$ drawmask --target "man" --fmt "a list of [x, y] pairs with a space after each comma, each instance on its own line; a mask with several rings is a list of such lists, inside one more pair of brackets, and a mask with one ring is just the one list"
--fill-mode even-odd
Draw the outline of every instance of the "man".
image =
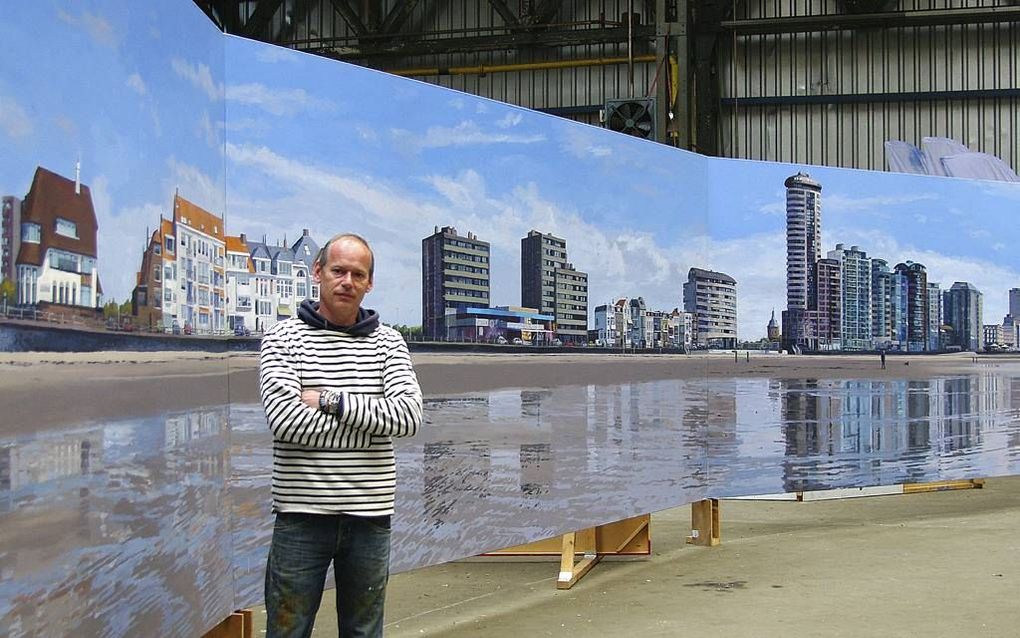
[[341, 637], [381, 636], [386, 582], [388, 578], [390, 521], [394, 506], [395, 462], [392, 437], [415, 435], [422, 421], [422, 397], [406, 344], [398, 332], [380, 324], [376, 311], [360, 308], [364, 296], [373, 288], [374, 256], [366, 241], [354, 234], [339, 234], [325, 243], [313, 266], [313, 277], [320, 287], [319, 302], [303, 301], [297, 316], [274, 325], [262, 339], [260, 362], [260, 390], [268, 422], [274, 438], [273, 509], [277, 515], [266, 569], [267, 636], [310, 636], [331, 560], [334, 566], [338, 620]]

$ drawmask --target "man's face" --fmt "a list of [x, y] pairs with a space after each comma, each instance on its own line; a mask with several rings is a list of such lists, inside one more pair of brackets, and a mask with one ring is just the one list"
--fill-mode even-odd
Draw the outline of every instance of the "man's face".
[[358, 241], [344, 238], [333, 242], [329, 247], [325, 267], [320, 267], [317, 261], [313, 268], [313, 276], [320, 285], [320, 312], [328, 321], [344, 326], [353, 325], [358, 318], [358, 310], [365, 295], [372, 287], [372, 278], [370, 274], [372, 256], [368, 249]]

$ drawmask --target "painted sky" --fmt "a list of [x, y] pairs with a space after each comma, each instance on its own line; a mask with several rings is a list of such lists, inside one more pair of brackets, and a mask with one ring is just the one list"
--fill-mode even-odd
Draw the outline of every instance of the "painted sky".
[[420, 239], [448, 224], [492, 243], [492, 301], [495, 306], [520, 304], [520, 240], [531, 228], [563, 237], [574, 266], [590, 274], [590, 308], [619, 296], [643, 296], [651, 308], [667, 310], [682, 305], [682, 285], [691, 266], [721, 270], [738, 280], [738, 332], [743, 340], [761, 337], [770, 312], [785, 307], [785, 178], [801, 169], [823, 184], [823, 246], [854, 245], [893, 264], [909, 259], [926, 264], [931, 279], [947, 288], [955, 281], [970, 281], [985, 293], [985, 323], [999, 320], [1006, 310], [1006, 291], [1020, 282], [1011, 217], [1020, 205], [1020, 186], [959, 180], [707, 158], [508, 105], [295, 52], [219, 34], [190, 1], [166, 0], [127, 7], [124, 1], [17, 3], [8, 9], [13, 24], [34, 26], [12, 31], [0, 45], [0, 140], [8, 151], [0, 159], [0, 193], [24, 196], [36, 164], [73, 178], [75, 157], [82, 156], [83, 181], [92, 187], [100, 223], [100, 268], [107, 299], [129, 297], [146, 234], [169, 209], [173, 191], [224, 217], [228, 234], [292, 243], [306, 227], [320, 243], [335, 231], [359, 231], [375, 245], [378, 259], [376, 287], [366, 301], [390, 323], [420, 324]]
[[[4, 8], [5, 30], [0, 42], [0, 157], [0, 194], [25, 197], [37, 165], [74, 180], [76, 162], [80, 156], [82, 182], [90, 187], [99, 223], [98, 259], [105, 299], [128, 300], [147, 240], [146, 229], [155, 229], [161, 215], [170, 216], [174, 189], [213, 211], [222, 211], [224, 197], [222, 139], [224, 108], [221, 98], [207, 99], [223, 85], [223, 37], [193, 3], [179, 0], [158, 0], [129, 4], [123, 0], [91, 0], [87, 2], [42, 1], [7, 3]], [[205, 85], [206, 91], [194, 89], [195, 82]]]

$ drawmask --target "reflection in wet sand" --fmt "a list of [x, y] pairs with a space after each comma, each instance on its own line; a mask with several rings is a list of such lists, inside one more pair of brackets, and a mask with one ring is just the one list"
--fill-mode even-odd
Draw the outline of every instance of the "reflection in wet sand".
[[[401, 571], [552, 536], [566, 531], [686, 503], [705, 497], [926, 481], [1020, 473], [1020, 378], [986, 374], [923, 380], [688, 379], [601, 386], [567, 386], [544, 390], [501, 390], [469, 396], [435, 397], [426, 400], [426, 424], [417, 438], [398, 442], [398, 500], [394, 528], [393, 570]], [[260, 405], [248, 403], [0, 440], [0, 635], [58, 635], [73, 630], [82, 635], [200, 634], [232, 609], [259, 602], [271, 521], [270, 502], [271, 443]]]
[[90, 427], [2, 442], [3, 513], [0, 517], [0, 560], [3, 566], [0, 589], [0, 635], [169, 635], [197, 629], [233, 602], [228, 529], [231, 521], [222, 516], [228, 464], [226, 410], [218, 409]]

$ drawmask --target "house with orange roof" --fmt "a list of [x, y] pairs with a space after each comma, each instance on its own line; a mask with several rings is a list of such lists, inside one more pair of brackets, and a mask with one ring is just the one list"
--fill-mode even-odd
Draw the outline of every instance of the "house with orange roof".
[[17, 289], [17, 303], [28, 305], [43, 303], [82, 308], [98, 308], [101, 304], [101, 290], [98, 277], [97, 233], [98, 223], [89, 187], [80, 183], [80, 173], [72, 180], [37, 166], [29, 192], [22, 202], [12, 197], [4, 198], [4, 275], [13, 275]]
[[234, 331], [244, 330], [251, 332], [256, 330], [254, 295], [254, 278], [255, 268], [249, 252], [246, 235], [242, 233], [238, 236], [226, 236], [226, 301], [228, 329]]
[[225, 234], [222, 219], [175, 193], [172, 219], [161, 219], [159, 227], [150, 237], [137, 278], [137, 284], [132, 296], [132, 308], [139, 324], [154, 329], [169, 329], [202, 334], [226, 331], [226, 293]]

